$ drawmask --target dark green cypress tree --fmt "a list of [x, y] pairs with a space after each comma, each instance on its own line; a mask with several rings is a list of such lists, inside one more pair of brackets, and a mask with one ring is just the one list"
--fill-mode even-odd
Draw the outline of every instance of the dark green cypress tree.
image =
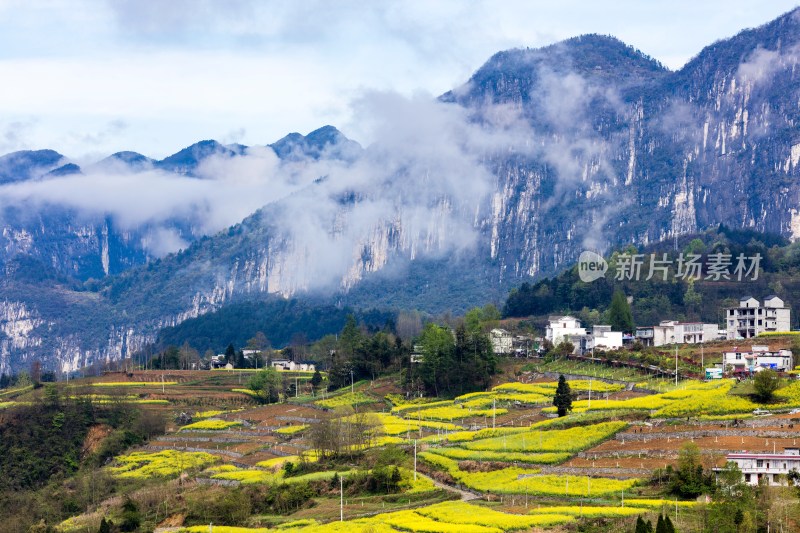
[[226, 349], [225, 351], [226, 361], [229, 363], [235, 363], [236, 351], [232, 343], [230, 343]]
[[664, 518], [665, 526], [665, 533], [675, 533], [675, 528], [671, 520], [668, 515], [665, 515], [665, 520]]
[[664, 516], [660, 514], [658, 518], [657, 524], [656, 526], [655, 533], [667, 533], [666, 524], [664, 518]]
[[608, 311], [608, 320], [614, 330], [626, 332], [632, 332], [634, 327], [632, 315], [629, 303], [625, 295], [622, 291], [618, 290], [614, 292]]
[[572, 395], [571, 390], [563, 374], [559, 376], [557, 388], [553, 401], [553, 405], [557, 408], [558, 416], [561, 417], [565, 416], [572, 408]]
[[319, 387], [322, 382], [322, 378], [321, 374], [319, 370], [315, 370], [315, 371], [310, 381], [313, 388], [315, 388]]

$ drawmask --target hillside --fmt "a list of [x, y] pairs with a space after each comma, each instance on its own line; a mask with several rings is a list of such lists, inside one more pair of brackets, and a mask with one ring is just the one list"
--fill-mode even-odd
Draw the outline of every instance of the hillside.
[[[796, 381], [782, 381], [770, 404], [754, 402], [745, 385], [730, 380], [673, 382], [601, 365], [589, 365], [588, 372], [570, 378], [572, 413], [556, 418], [552, 404], [557, 385], [548, 367], [557, 361], [507, 361], [493, 388], [452, 398], [405, 398], [394, 377], [363, 381], [333, 392], [312, 388], [309, 373], [284, 373], [280, 404], [260, 404], [247, 384], [256, 371], [128, 371], [54, 385], [0, 390], [0, 433], [14, 430], [27, 416], [27, 432], [15, 432], [15, 440], [0, 439], [0, 445], [26, 446], [24, 439], [41, 432], [58, 433], [54, 422], [71, 421], [76, 412], [96, 413], [64, 434], [64, 447], [51, 449], [73, 460], [57, 464], [61, 473], [35, 469], [36, 481], [11, 491], [0, 483], [0, 519], [10, 531], [26, 531], [34, 523], [66, 533], [99, 530], [104, 522], [126, 531], [151, 531], [167, 527], [187, 533], [232, 526], [240, 533], [271, 531], [311, 533], [366, 529], [392, 532], [409, 530], [494, 532], [499, 531], [632, 531], [638, 516], [654, 523], [665, 513], [680, 532], [733, 531], [736, 514], [759, 527], [769, 522], [793, 529], [800, 524], [796, 491], [783, 487], [746, 487], [738, 471], [716, 483], [710, 469], [724, 464], [726, 452], [770, 453], [794, 445], [800, 395]], [[117, 440], [125, 434], [113, 430], [125, 420], [155, 420], [161, 415], [168, 423], [145, 442]], [[24, 465], [24, 455], [3, 453], [0, 470], [7, 474]], [[752, 410], [766, 408], [774, 414], [754, 417]]]

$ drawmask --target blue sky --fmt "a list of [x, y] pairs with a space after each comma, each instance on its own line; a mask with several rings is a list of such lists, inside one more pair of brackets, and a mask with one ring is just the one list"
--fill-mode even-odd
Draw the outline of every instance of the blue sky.
[[393, 91], [405, 96], [437, 95], [464, 82], [493, 52], [514, 47], [538, 47], [583, 33], [612, 34], [676, 70], [708, 44], [767, 22], [796, 6], [796, 1], [677, 0], [669, 3], [651, 0], [471, 1], [322, 1], [100, 0], [46, 1], [0, 0], [0, 154], [19, 149], [53, 148], [78, 160], [93, 160], [119, 150], [134, 150], [159, 158], [206, 137], [251, 145], [271, 143], [291, 131], [305, 133], [329, 123], [365, 144], [371, 140], [354, 112], [360, 97], [371, 91]]

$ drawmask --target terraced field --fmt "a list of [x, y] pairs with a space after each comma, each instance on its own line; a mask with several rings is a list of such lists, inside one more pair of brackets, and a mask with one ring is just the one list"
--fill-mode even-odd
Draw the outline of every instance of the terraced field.
[[[748, 410], [754, 405], [750, 399], [735, 395], [732, 382], [689, 382], [662, 393], [646, 393], [624, 384], [592, 379], [571, 381], [577, 396], [572, 414], [560, 419], [550, 413], [555, 382], [532, 375], [522, 375], [519, 382], [503, 383], [489, 391], [467, 394], [454, 399], [407, 399], [394, 393], [391, 386], [364, 382], [321, 397], [303, 397], [272, 405], [259, 405], [249, 394], [240, 392], [247, 378], [236, 373], [174, 372], [162, 374], [150, 371], [127, 376], [104, 376], [98, 384], [74, 386], [74, 395], [93, 395], [93, 401], [159, 401], [146, 407], [170, 415], [169, 431], [143, 448], [119, 457], [107, 467], [111, 475], [154, 482], [172, 479], [222, 488], [332, 482], [358, 475], [358, 465], [320, 463], [308, 473], [291, 475], [292, 468], [318, 461], [312, 438], [319, 423], [365, 423], [369, 436], [358, 449], [395, 447], [407, 458], [401, 470], [402, 497], [387, 500], [380, 497], [330, 494], [316, 499], [313, 508], [300, 509], [284, 517], [272, 517], [263, 524], [281, 525], [281, 530], [302, 532], [347, 531], [362, 527], [374, 531], [508, 531], [563, 528], [584, 520], [616, 520], [624, 531], [641, 515], [652, 519], [668, 505], [679, 510], [679, 524], [689, 526], [698, 520], [694, 502], [666, 501], [647, 484], [653, 471], [676, 464], [679, 450], [688, 441], [699, 445], [707, 467], [723, 465], [725, 451], [771, 451], [798, 444], [793, 424], [800, 423], [799, 415], [779, 414], [767, 417], [752, 417]], [[786, 410], [800, 400], [795, 384], [778, 391], [780, 408]], [[77, 517], [63, 531], [78, 531], [88, 523]], [[215, 527], [213, 531], [268, 531], [262, 527], [238, 529]], [[191, 423], [177, 423], [177, 414], [192, 415]], [[467, 502], [440, 502], [448, 497], [474, 500]], [[185, 531], [207, 531], [208, 525], [188, 527]], [[444, 492], [449, 486], [461, 492]], [[338, 522], [340, 511], [347, 520]]]

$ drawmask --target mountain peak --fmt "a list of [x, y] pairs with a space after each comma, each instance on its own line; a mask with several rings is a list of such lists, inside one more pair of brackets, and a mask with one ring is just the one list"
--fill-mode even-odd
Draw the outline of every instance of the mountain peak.
[[56, 168], [64, 158], [61, 154], [53, 150], [46, 149], [44, 150], [28, 150], [13, 152], [0, 157], [0, 184], [22, 181], [39, 177]]
[[704, 78], [708, 80], [708, 74], [711, 70], [720, 68], [727, 74], [736, 71], [742, 63], [747, 62], [757, 50], [762, 50], [786, 53], [792, 56], [796, 55], [796, 47], [800, 46], [800, 6], [763, 25], [743, 30], [733, 37], [715, 42], [707, 46], [690, 60], [686, 64], [678, 73], [680, 82], [686, 83], [686, 77]]
[[133, 171], [140, 171], [152, 168], [156, 164], [154, 160], [140, 153], [132, 151], [121, 151], [113, 154], [96, 163], [96, 166], [102, 168], [121, 167], [129, 169]]
[[661, 63], [612, 36], [593, 34], [584, 34], [540, 48], [512, 49], [496, 53], [473, 74], [466, 86], [441, 96], [444, 101], [457, 101], [461, 103], [492, 101], [499, 102], [512, 100], [526, 102], [530, 100], [531, 91], [535, 91], [541, 80], [551, 74], [559, 75], [576, 74], [600, 84], [625, 88], [649, 83], [669, 72]]
[[234, 145], [235, 149], [224, 145], [215, 140], [203, 140], [181, 150], [174, 154], [156, 162], [157, 166], [163, 169], [181, 174], [193, 175], [197, 167], [202, 160], [213, 155], [220, 155], [230, 157], [243, 154], [245, 148], [241, 145]]
[[82, 174], [81, 168], [77, 165], [73, 163], [67, 163], [52, 170], [46, 173], [46, 176], [51, 177], [60, 177], [78, 174]]
[[529, 67], [547, 67], [556, 72], [570, 71], [580, 73], [591, 73], [598, 70], [615, 70], [617, 74], [628, 75], [637, 71], [649, 73], [667, 70], [664, 66], [656, 60], [613, 36], [597, 34], [584, 34], [536, 49], [513, 49], [496, 53], [476, 74], [485, 69], [494, 70], [501, 67], [508, 68], [520, 63], [525, 64]]
[[349, 139], [336, 128], [330, 125], [326, 125], [311, 132], [305, 136], [295, 132], [289, 134], [272, 144], [270, 146], [281, 159], [288, 160], [299, 160], [307, 158], [318, 159], [324, 156], [335, 159], [349, 161], [357, 157], [361, 150], [361, 146], [356, 142]]

